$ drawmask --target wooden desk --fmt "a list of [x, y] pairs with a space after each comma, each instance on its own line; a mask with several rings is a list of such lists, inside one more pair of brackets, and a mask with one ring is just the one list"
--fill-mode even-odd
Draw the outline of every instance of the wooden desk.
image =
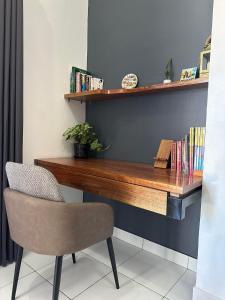
[[186, 208], [195, 202], [200, 201], [202, 181], [200, 177], [192, 177], [181, 174], [179, 175], [167, 169], [157, 169], [147, 164], [133, 163], [102, 159], [90, 159], [82, 160], [70, 158], [54, 158], [50, 159], [36, 159], [34, 164], [44, 167], [53, 173], [60, 184], [72, 187], [99, 195], [110, 199], [115, 200], [140, 208], [179, 220], [185, 219], [185, 214]]

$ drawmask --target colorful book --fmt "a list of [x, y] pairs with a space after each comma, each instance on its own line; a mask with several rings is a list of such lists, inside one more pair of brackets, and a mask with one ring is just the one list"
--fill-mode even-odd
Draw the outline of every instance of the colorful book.
[[192, 175], [194, 171], [202, 171], [204, 167], [205, 140], [205, 134], [206, 130], [205, 127], [190, 127], [189, 135], [185, 135], [184, 139], [181, 141], [173, 142], [172, 146], [171, 157], [171, 169], [180, 172], [184, 172], [184, 174], [188, 174], [188, 173]]
[[189, 171], [191, 175], [193, 173], [194, 165], [194, 128], [192, 127], [191, 126], [190, 131], [189, 136], [190, 134], [189, 141]]
[[177, 171], [180, 172], [182, 171], [182, 141], [178, 141], [177, 144]]
[[198, 151], [198, 132], [197, 128], [198, 127], [194, 128], [194, 168], [192, 169], [197, 170], [197, 163], [198, 159], [197, 155]]
[[[81, 73], [87, 75], [91, 75], [91, 73], [86, 70], [80, 68], [74, 67], [72, 67], [72, 73], [74, 84], [75, 88], [76, 87], [78, 86], [77, 79], [77, 73]], [[78, 92], [77, 90], [74, 92]]]
[[81, 90], [82, 92], [86, 91], [86, 74], [82, 73], [81, 74]]
[[76, 74], [76, 92], [81, 92], [81, 74], [82, 73], [78, 72]]
[[199, 170], [203, 170], [204, 162], [204, 157], [205, 141], [205, 129], [203, 126], [201, 129], [200, 145], [200, 157]]
[[184, 169], [183, 169], [185, 174], [187, 174], [189, 171], [189, 139], [188, 135], [186, 135], [184, 141]]
[[75, 93], [76, 91], [76, 87], [74, 74], [71, 72], [70, 77], [70, 93]]
[[176, 170], [177, 168], [177, 143], [175, 140], [172, 144], [171, 157], [171, 168], [172, 170]]

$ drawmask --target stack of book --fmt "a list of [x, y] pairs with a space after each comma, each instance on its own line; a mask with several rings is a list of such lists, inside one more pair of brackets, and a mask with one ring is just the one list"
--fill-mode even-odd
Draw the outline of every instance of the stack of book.
[[103, 89], [103, 79], [97, 78], [91, 75], [91, 73], [87, 71], [76, 67], [72, 67], [72, 70], [70, 80], [70, 93], [72, 93], [88, 91], [100, 89]]
[[205, 127], [191, 127], [189, 135], [186, 135], [184, 139], [180, 141], [175, 141], [172, 143], [171, 158], [171, 169], [179, 172], [183, 172], [187, 174], [191, 174], [203, 171], [204, 165], [205, 140], [205, 131], [206, 133]]

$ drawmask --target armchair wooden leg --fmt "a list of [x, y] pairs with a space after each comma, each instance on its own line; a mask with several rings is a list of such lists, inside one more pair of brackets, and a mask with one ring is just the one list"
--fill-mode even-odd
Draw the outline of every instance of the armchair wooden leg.
[[76, 264], [76, 258], [75, 253], [72, 253], [72, 256], [73, 264]]
[[110, 258], [113, 271], [116, 287], [118, 289], [120, 288], [119, 283], [118, 277], [116, 264], [114, 251], [113, 246], [112, 240], [111, 237], [107, 239], [107, 244]]
[[21, 264], [23, 253], [23, 248], [19, 246], [18, 247], [17, 258], [15, 268], [14, 276], [13, 287], [12, 291], [11, 300], [15, 300], [16, 293], [17, 289], [17, 287], [19, 276]]
[[54, 280], [53, 289], [53, 295], [52, 300], [58, 300], [59, 294], [59, 293], [61, 278], [62, 264], [63, 260], [63, 256], [58, 256], [56, 257], [55, 266]]

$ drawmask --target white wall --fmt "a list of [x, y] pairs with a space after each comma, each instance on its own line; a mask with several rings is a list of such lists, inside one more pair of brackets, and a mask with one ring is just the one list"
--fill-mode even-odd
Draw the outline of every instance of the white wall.
[[64, 142], [62, 134], [66, 128], [74, 124], [85, 120], [85, 106], [78, 103], [69, 103], [64, 100], [63, 94], [69, 91], [69, 75], [72, 65], [78, 66], [82, 68], [86, 68], [87, 60], [87, 33], [88, 11], [88, 0], [24, 0], [24, 141], [23, 150], [25, 163], [32, 163], [34, 158], [72, 156], [72, 145]]
[[216, 299], [218, 298], [225, 299], [225, 42], [224, 38], [225, 34], [224, 18], [225, 6], [225, 0], [215, 0], [214, 5], [213, 30], [213, 44], [211, 64], [211, 69], [207, 115], [207, 130], [205, 167], [202, 210], [201, 215], [199, 254], [197, 272], [197, 283], [194, 292], [194, 299]]

